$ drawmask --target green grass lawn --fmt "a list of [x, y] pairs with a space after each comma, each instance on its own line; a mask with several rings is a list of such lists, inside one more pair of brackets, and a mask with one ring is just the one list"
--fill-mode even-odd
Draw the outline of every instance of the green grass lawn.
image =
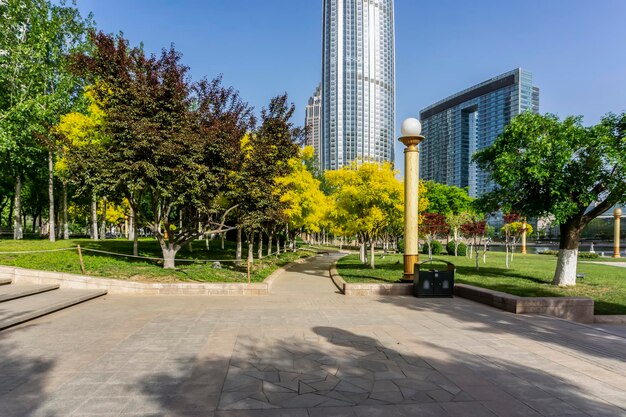
[[[83, 249], [83, 258], [87, 275], [145, 282], [178, 282], [182, 281], [199, 282], [247, 282], [247, 270], [245, 261], [247, 246], [244, 245], [244, 261], [240, 267], [236, 267], [234, 262], [221, 262], [222, 269], [212, 269], [211, 263], [199, 262], [183, 262], [178, 260], [235, 260], [235, 243], [226, 241], [223, 251], [219, 240], [210, 241], [210, 250], [206, 250], [205, 241], [194, 241], [192, 253], [186, 247], [180, 250], [177, 257], [177, 270], [164, 270], [159, 261], [149, 261], [95, 253], [87, 250], [93, 249], [123, 254], [132, 254], [132, 243], [124, 239], [113, 239], [95, 242], [87, 239], [74, 239], [52, 243], [46, 240], [25, 240], [21, 241], [5, 240], [0, 241], [0, 265], [13, 266], [32, 269], [80, 274], [79, 258], [76, 250], [43, 253], [23, 254], [2, 254], [6, 252], [75, 248], [79, 244]], [[310, 256], [311, 252], [299, 251], [264, 258], [260, 261], [256, 260], [251, 269], [251, 282], [261, 282], [277, 269], [299, 258]], [[139, 239], [139, 255], [149, 257], [163, 257], [158, 242], [153, 239]]]
[[[578, 274], [585, 274], [585, 278], [578, 280], [578, 286], [571, 288], [561, 288], [550, 285], [556, 266], [556, 257], [543, 255], [524, 255], [516, 254], [509, 270], [505, 268], [505, 253], [488, 252], [486, 264], [480, 258], [480, 270], [476, 272], [474, 261], [466, 257], [434, 256], [456, 264], [455, 279], [457, 283], [463, 283], [488, 288], [521, 296], [575, 296], [590, 297], [595, 300], [595, 314], [626, 314], [626, 268], [601, 265], [589, 260], [580, 260], [578, 266]], [[348, 282], [356, 283], [369, 282], [398, 282], [403, 272], [402, 255], [386, 255], [382, 260], [380, 255], [376, 256], [376, 270], [360, 263], [357, 255], [350, 255], [341, 259], [338, 264], [338, 272]], [[428, 258], [424, 255], [420, 255], [422, 261]]]

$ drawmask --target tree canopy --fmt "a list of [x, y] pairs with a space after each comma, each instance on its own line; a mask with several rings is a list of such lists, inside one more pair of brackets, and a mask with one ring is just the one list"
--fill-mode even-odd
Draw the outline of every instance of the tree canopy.
[[507, 212], [514, 211], [528, 217], [553, 217], [560, 225], [561, 234], [559, 259], [554, 279], [554, 285], [574, 285], [576, 281], [576, 261], [581, 233], [589, 222], [615, 205], [626, 202], [626, 114], [605, 116], [597, 125], [587, 127], [583, 126], [581, 117], [569, 117], [563, 120], [554, 115], [543, 115], [524, 113], [512, 120], [492, 146], [476, 153], [474, 159], [481, 168], [488, 172], [496, 185], [496, 189], [480, 199], [484, 205]]

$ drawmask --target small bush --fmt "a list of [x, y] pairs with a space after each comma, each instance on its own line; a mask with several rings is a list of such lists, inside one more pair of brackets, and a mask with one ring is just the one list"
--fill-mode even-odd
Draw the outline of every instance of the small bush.
[[598, 253], [584, 252], [579, 252], [578, 257], [581, 259], [595, 259], [599, 258], [599, 254]]
[[[461, 242], [458, 247], [457, 250], [457, 255], [460, 256], [466, 256], [467, 252], [467, 245]], [[454, 241], [450, 241], [446, 246], [446, 250], [449, 256], [454, 256], [455, 250], [455, 245]]]
[[[431, 247], [432, 255], [440, 255], [443, 250], [443, 246], [439, 241], [433, 240], [431, 243]], [[422, 250], [423, 255], [424, 254], [428, 254], [429, 252], [427, 243], [424, 243]]]
[[397, 249], [400, 253], [404, 253], [404, 239], [399, 239], [397, 243]]
[[546, 250], [544, 251], [539, 251], [538, 254], [541, 255], [547, 255], [556, 256], [558, 255], [558, 251], [552, 250]]

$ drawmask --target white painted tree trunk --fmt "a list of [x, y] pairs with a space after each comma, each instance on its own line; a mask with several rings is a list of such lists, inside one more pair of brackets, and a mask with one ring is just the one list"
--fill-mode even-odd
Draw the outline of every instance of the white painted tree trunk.
[[259, 232], [258, 244], [257, 253], [257, 259], [261, 259], [263, 254], [263, 232]]
[[18, 175], [16, 179], [13, 220], [14, 222], [14, 240], [19, 240], [23, 239], [23, 226], [21, 212], [21, 202], [22, 184], [22, 180], [21, 175]]
[[278, 235], [276, 239], [276, 243], [277, 255], [280, 255], [281, 253], [281, 248], [280, 235]]
[[268, 241], [267, 256], [271, 256], [272, 254], [272, 249], [273, 237], [273, 233], [270, 233], [269, 238], [268, 236]]
[[254, 246], [254, 233], [251, 233], [248, 237], [248, 262], [252, 263], [254, 260], [253, 248]]
[[367, 262], [365, 250], [365, 242], [362, 242], [360, 248], [360, 261], [365, 264]]
[[177, 251], [176, 249], [169, 247], [162, 249], [164, 260], [164, 269], [175, 269], [175, 259]]
[[242, 256], [242, 230], [241, 228], [237, 228], [237, 232], [236, 251], [236, 264], [239, 266], [241, 264]]
[[68, 216], [67, 193], [67, 186], [65, 182], [63, 182], [63, 239], [68, 241], [69, 237], [69, 231]]
[[578, 256], [578, 249], [560, 249], [558, 254], [557, 265], [553, 281], [553, 285], [564, 286], [572, 286], [576, 285], [577, 260]]
[[375, 269], [375, 241], [372, 239], [370, 247], [370, 259], [371, 259], [370, 263], [370, 267], [373, 269]]
[[129, 241], [134, 241], [135, 237], [136, 228], [135, 225], [135, 216], [134, 211], [132, 207], [130, 207], [129, 219], [128, 238]]
[[49, 150], [48, 155], [48, 167], [49, 171], [48, 182], [49, 212], [49, 242], [56, 242], [56, 238], [55, 231], [56, 233], [55, 222], [55, 216], [54, 193], [54, 168], [53, 155], [52, 150]]
[[98, 228], [97, 207], [97, 197], [93, 194], [91, 205], [91, 224], [92, 222], [91, 231], [91, 238], [96, 241], [98, 240]]

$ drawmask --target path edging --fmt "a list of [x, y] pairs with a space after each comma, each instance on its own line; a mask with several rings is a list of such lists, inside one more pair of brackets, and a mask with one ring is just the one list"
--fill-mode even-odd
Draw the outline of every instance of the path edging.
[[[581, 323], [626, 323], [626, 317], [612, 319], [604, 318], [607, 316], [598, 316], [597, 322], [594, 313], [594, 300], [586, 297], [522, 297], [484, 288], [463, 284], [454, 284], [454, 295], [516, 314], [543, 314]], [[335, 261], [330, 268], [331, 279], [344, 295], [351, 296], [407, 295], [412, 295], [413, 284], [377, 284], [373, 283], [353, 284], [346, 283], [337, 270], [337, 261]]]

